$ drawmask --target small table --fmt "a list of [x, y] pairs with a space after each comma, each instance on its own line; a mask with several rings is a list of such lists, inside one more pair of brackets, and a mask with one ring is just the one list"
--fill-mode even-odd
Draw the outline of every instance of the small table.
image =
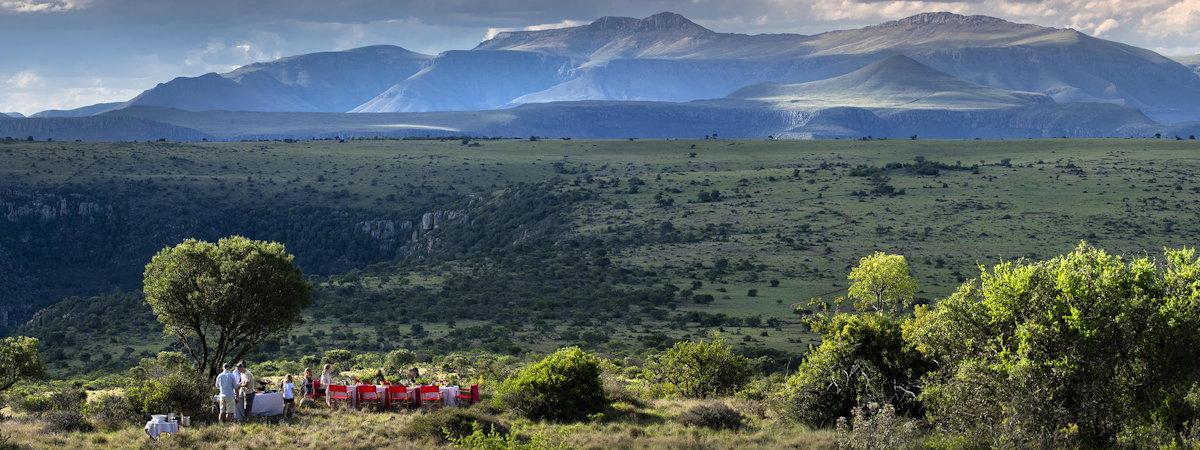
[[166, 434], [177, 435], [179, 432], [179, 423], [176, 421], [163, 421], [151, 420], [146, 423], [145, 427], [145, 431], [151, 439], [157, 439], [162, 434]]

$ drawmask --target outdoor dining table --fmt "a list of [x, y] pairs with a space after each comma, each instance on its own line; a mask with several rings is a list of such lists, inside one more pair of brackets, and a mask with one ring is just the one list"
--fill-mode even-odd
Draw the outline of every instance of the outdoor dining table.
[[145, 432], [153, 439], [157, 439], [162, 434], [168, 434], [177, 435], [179, 432], [179, 421], [173, 421], [161, 420], [156, 417], [146, 423], [145, 428]]
[[[458, 405], [457, 399], [460, 389], [458, 386], [439, 386], [439, 392], [441, 393], [443, 405], [449, 407], [453, 407]], [[359, 394], [357, 386], [351, 385], [346, 387], [351, 395], [350, 403], [351, 407], [357, 409], [360, 401]], [[382, 402], [386, 403], [386, 391], [388, 386], [384, 385], [374, 385], [376, 393]], [[420, 405], [418, 386], [407, 386], [409, 396], [414, 399], [415, 404]], [[326, 398], [327, 403], [332, 403], [328, 396]]]

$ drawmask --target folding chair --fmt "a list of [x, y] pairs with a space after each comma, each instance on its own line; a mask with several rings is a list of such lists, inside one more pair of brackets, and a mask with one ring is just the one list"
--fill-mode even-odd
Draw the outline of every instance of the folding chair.
[[422, 405], [439, 406], [443, 404], [443, 398], [439, 386], [419, 386], [419, 392], [420, 400]]
[[459, 402], [460, 406], [464, 400], [469, 405], [473, 405], [479, 402], [480, 394], [479, 387], [477, 384], [470, 386], [469, 390], [465, 393], [460, 389], [455, 397]]
[[348, 404], [352, 402], [352, 396], [347, 386], [343, 385], [329, 385], [327, 389], [327, 398], [331, 405], [336, 405], [341, 402], [344, 402]]
[[406, 386], [398, 385], [391, 386], [387, 386], [385, 394], [386, 395], [387, 407], [390, 409], [398, 409], [398, 407], [405, 406], [412, 403], [413, 397], [410, 395]]
[[358, 399], [358, 409], [362, 410], [365, 404], [373, 403], [381, 407], [382, 405], [382, 399], [378, 394], [376, 386], [372, 385], [358, 385], [356, 388], [356, 392]]

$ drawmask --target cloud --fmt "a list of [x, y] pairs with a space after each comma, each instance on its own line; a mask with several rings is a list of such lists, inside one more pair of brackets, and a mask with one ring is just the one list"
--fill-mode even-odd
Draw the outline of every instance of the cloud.
[[187, 51], [183, 63], [184, 67], [193, 71], [197, 69], [207, 72], [226, 72], [247, 64], [278, 59], [284, 56], [279, 48], [282, 40], [279, 35], [267, 32], [258, 32], [253, 37], [235, 40], [211, 39], [202, 47]]
[[0, 0], [0, 12], [30, 13], [51, 12], [62, 12], [74, 10], [86, 7], [88, 0]]
[[490, 40], [500, 33], [504, 32], [519, 31], [539, 31], [572, 27], [583, 25], [589, 23], [585, 21], [566, 19], [558, 22], [534, 25], [522, 27], [494, 28], [488, 28], [485, 33], [484, 40]]
[[8, 87], [16, 89], [27, 89], [32, 87], [41, 85], [41, 79], [35, 71], [31, 70], [24, 70], [13, 75], [7, 79], [6, 84]]

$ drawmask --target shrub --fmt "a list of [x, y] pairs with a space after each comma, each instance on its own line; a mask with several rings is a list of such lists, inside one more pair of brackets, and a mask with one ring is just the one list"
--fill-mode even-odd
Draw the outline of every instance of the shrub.
[[920, 391], [918, 379], [930, 370], [930, 363], [902, 338], [901, 321], [893, 316], [873, 314], [838, 314], [831, 319], [809, 321], [822, 335], [822, 343], [808, 354], [795, 373], [788, 377], [779, 398], [782, 408], [792, 418], [812, 427], [829, 427], [839, 418], [851, 415], [853, 408], [871, 402], [894, 405], [901, 414], [919, 415], [922, 407], [916, 397]]
[[388, 373], [400, 373], [407, 370], [411, 364], [416, 361], [416, 354], [410, 350], [404, 349], [398, 349], [390, 352], [386, 355], [384, 367]]
[[723, 339], [715, 338], [710, 341], [680, 341], [664, 352], [654, 358], [647, 371], [651, 380], [667, 384], [670, 390], [685, 398], [705, 398], [715, 396], [731, 395], [749, 382], [754, 373], [751, 362], [748, 358], [734, 353], [732, 349]]
[[723, 402], [712, 402], [693, 406], [680, 415], [678, 419], [681, 423], [688, 426], [703, 427], [718, 430], [740, 430], [744, 425], [744, 416], [736, 410]]
[[181, 354], [173, 352], [162, 352], [155, 358], [145, 358], [139, 364], [130, 370], [130, 383], [126, 389], [128, 398], [135, 412], [141, 415], [159, 414], [173, 412], [198, 417], [204, 414], [210, 402], [211, 383], [197, 373]]
[[1200, 378], [1195, 362], [1200, 359], [1200, 298], [1200, 257], [1194, 249], [1168, 250], [1160, 261], [1142, 257], [1128, 261], [1082, 243], [1075, 251], [1048, 261], [999, 263], [934, 307], [919, 308], [903, 334], [920, 351], [940, 365], [927, 379], [922, 396], [932, 422], [945, 429], [990, 442], [994, 447], [1117, 447], [1121, 436], [1160, 435], [1156, 428], [1175, 434], [1187, 432], [1188, 423], [1200, 418], [1200, 414], [1185, 396]]
[[405, 427], [403, 432], [407, 438], [415, 440], [427, 440], [444, 444], [472, 434], [479, 429], [486, 433], [503, 436], [509, 434], [509, 426], [495, 417], [475, 408], [453, 408], [434, 411], [430, 413], [415, 416], [409, 425]]
[[54, 410], [46, 413], [43, 417], [47, 432], [82, 432], [91, 431], [92, 427], [84, 418], [82, 413], [77, 410]]
[[575, 421], [584, 419], [589, 415], [602, 411], [608, 404], [602, 385], [600, 359], [574, 346], [559, 350], [504, 381], [500, 387], [494, 401], [498, 407], [507, 407], [526, 418], [558, 421]]
[[353, 359], [353, 355], [349, 350], [341, 349], [335, 349], [324, 352], [321, 360], [322, 364], [332, 364], [335, 370], [346, 370], [351, 368], [351, 362]]
[[885, 404], [871, 403], [864, 407], [856, 407], [853, 412], [853, 418], [849, 423], [844, 416], [838, 419], [836, 427], [839, 448], [857, 450], [894, 449], [905, 449], [920, 448], [919, 441], [920, 432], [915, 420], [898, 417], [893, 405]]
[[102, 430], [115, 430], [132, 423], [136, 422], [139, 416], [130, 403], [129, 399], [121, 395], [107, 394], [88, 402], [84, 407], [84, 414], [93, 425]]

